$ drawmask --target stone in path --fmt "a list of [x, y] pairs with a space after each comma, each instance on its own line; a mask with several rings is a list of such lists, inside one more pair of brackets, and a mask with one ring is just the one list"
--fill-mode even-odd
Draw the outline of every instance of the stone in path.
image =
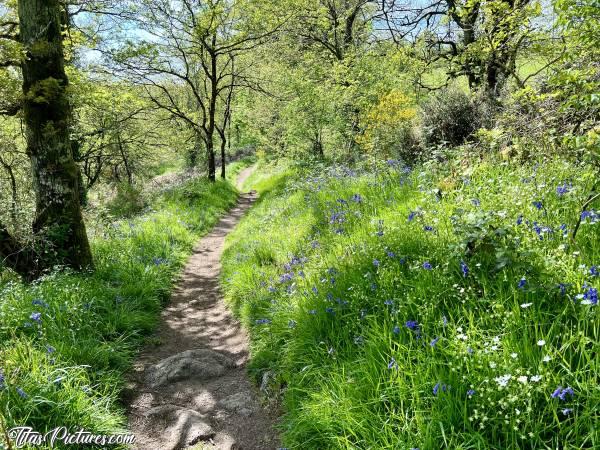
[[[129, 427], [136, 436], [136, 450], [155, 450], [184, 448], [200, 444], [202, 449], [237, 450], [267, 450], [279, 448], [279, 440], [273, 427], [276, 421], [277, 411], [265, 409], [261, 403], [256, 386], [249, 380], [245, 367], [248, 357], [248, 338], [246, 332], [233, 317], [223, 300], [220, 288], [220, 261], [225, 239], [257, 197], [250, 193], [242, 195], [237, 206], [218, 222], [210, 234], [203, 238], [195, 248], [176, 286], [169, 305], [163, 310], [161, 323], [156, 338], [157, 345], [148, 347], [141, 352], [135, 364], [125, 400], [128, 406]], [[247, 169], [240, 174], [239, 181], [249, 175], [251, 171]]]

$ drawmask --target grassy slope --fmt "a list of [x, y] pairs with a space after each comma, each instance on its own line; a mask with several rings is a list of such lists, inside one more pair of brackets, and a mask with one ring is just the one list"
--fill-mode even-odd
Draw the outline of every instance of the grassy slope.
[[[556, 162], [534, 165], [511, 165], [495, 161], [476, 165], [467, 176], [458, 164], [406, 174], [400, 167], [388, 167], [362, 176], [342, 171], [314, 175], [304, 181], [294, 180], [289, 169], [278, 168], [250, 179], [265, 195], [230, 237], [224, 259], [224, 282], [227, 298], [251, 330], [252, 339], [252, 368], [258, 379], [267, 370], [274, 371], [281, 386], [285, 386], [286, 414], [283, 425], [286, 445], [291, 448], [434, 449], [599, 448], [600, 439], [597, 427], [600, 395], [597, 384], [600, 321], [596, 306], [582, 304], [581, 293], [591, 298], [600, 283], [593, 266], [600, 263], [600, 224], [583, 224], [575, 244], [563, 236], [562, 223], [571, 232], [592, 175], [586, 170]], [[574, 183], [562, 196], [555, 189], [565, 181]], [[568, 390], [553, 398], [558, 386]], [[434, 192], [442, 188], [442, 201]]]
[[[218, 182], [212, 185], [202, 180], [194, 180], [174, 189], [157, 199], [151, 212], [128, 221], [117, 222], [92, 242], [97, 271], [88, 275], [62, 274], [48, 276], [30, 287], [14, 281], [0, 287], [0, 369], [4, 379], [0, 386], [0, 411], [8, 427], [26, 424], [41, 432], [59, 426], [75, 426], [99, 433], [113, 432], [124, 425], [124, 416], [118, 407], [118, 399], [123, 383], [123, 374], [129, 368], [134, 352], [156, 325], [160, 310], [169, 295], [173, 280], [198, 238], [212, 227], [221, 215], [235, 203], [237, 195], [230, 183]], [[41, 314], [39, 320], [33, 320], [35, 312]]]

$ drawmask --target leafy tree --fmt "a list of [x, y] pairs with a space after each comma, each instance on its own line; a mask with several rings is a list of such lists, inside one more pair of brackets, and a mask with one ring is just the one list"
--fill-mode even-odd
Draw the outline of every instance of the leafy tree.
[[25, 58], [17, 63], [22, 73], [23, 84], [21, 104], [26, 133], [27, 153], [31, 163], [36, 206], [36, 214], [32, 230], [43, 242], [43, 247], [38, 251], [23, 250], [24, 246], [13, 237], [4, 225], [0, 225], [0, 256], [5, 263], [26, 276], [32, 277], [56, 264], [61, 264], [78, 269], [83, 269], [92, 266], [92, 257], [79, 202], [79, 170], [74, 160], [69, 133], [71, 118], [71, 108], [67, 94], [68, 80], [65, 72], [62, 39], [61, 9], [59, 1], [19, 0], [18, 5], [18, 41], [22, 44]]

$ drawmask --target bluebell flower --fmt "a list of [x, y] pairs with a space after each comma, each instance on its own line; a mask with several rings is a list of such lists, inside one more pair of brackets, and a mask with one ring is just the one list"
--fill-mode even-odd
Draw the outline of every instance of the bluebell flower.
[[534, 200], [533, 205], [536, 209], [541, 210], [543, 207], [543, 203], [540, 201], [535, 201]]
[[474, 395], [477, 392], [473, 389], [469, 389], [467, 392], [467, 394], [469, 397]]
[[430, 346], [433, 347], [435, 347], [440, 338], [441, 337], [437, 337], [435, 338], [430, 342]]
[[562, 414], [565, 416], [569, 415], [573, 410], [572, 408], [565, 408], [563, 409], [562, 410]]
[[360, 345], [364, 344], [364, 337], [362, 336], [355, 336], [354, 341], [354, 342], [356, 345]]
[[523, 221], [523, 216], [521, 215], [519, 215], [516, 222], [517, 225], [521, 225]]
[[398, 368], [397, 362], [396, 361], [394, 357], [393, 356], [388, 364], [387, 368], [389, 369]]
[[380, 261], [378, 259], [374, 259], [373, 261], [373, 265], [376, 267], [379, 267], [380, 265]]
[[393, 334], [398, 335], [400, 332], [400, 327], [397, 325], [395, 325], [392, 330]]
[[255, 323], [260, 325], [261, 324], [270, 324], [271, 322], [271, 320], [264, 318], [262, 319], [257, 319], [255, 322]]
[[442, 387], [440, 382], [438, 382], [438, 384], [437, 382], [433, 388], [433, 394], [437, 396], [438, 392], [440, 388], [441, 387]]
[[290, 319], [288, 322], [288, 327], [294, 329], [292, 328], [296, 328], [297, 324], [298, 323], [294, 320]]
[[314, 309], [312, 309], [307, 312], [312, 315], [316, 315], [317, 313], [318, 312]]
[[409, 213], [408, 217], [408, 221], [410, 222], [416, 217], [417, 213], [416, 211], [413, 211]]
[[331, 314], [335, 314], [335, 312], [333, 308], [329, 307], [328, 306], [325, 310], [326, 312]]
[[277, 289], [273, 286], [269, 286], [268, 291], [272, 293], [278, 292], [277, 291]]
[[30, 319], [36, 322], [41, 323], [41, 318], [42, 314], [38, 312], [35, 312], [30, 315]]
[[527, 283], [527, 281], [525, 277], [522, 277], [519, 282], [518, 284], [518, 288], [520, 289], [524, 289]]
[[431, 232], [435, 229], [432, 226], [426, 225], [423, 227], [424, 231]]
[[556, 192], [558, 196], [563, 196], [569, 192], [572, 187], [572, 184], [567, 184], [565, 181], [562, 185], [558, 185], [556, 189]]
[[590, 219], [593, 224], [597, 219], [599, 215], [593, 210], [584, 210], [581, 214], [581, 220], [583, 221], [587, 221], [585, 220]]
[[46, 350], [48, 354], [54, 353], [56, 350], [55, 348], [49, 345], [45, 345]]
[[392, 301], [394, 300], [388, 299], [384, 301], [384, 305], [389, 306], [393, 306], [394, 302]]
[[352, 200], [357, 203], [361, 203], [362, 202], [362, 198], [360, 194], [355, 194], [352, 196]]
[[293, 272], [288, 272], [290, 273], [284, 273], [284, 274], [280, 276], [279, 281], [280, 283], [284, 283], [289, 282], [293, 280], [294, 274]]
[[427, 261], [423, 263], [422, 267], [426, 270], [432, 270], [433, 267], [432, 266], [430, 263], [430, 262]]
[[590, 287], [584, 292], [583, 297], [583, 299], [582, 304], [593, 305], [597, 305], [598, 301], [598, 291], [596, 288]]
[[566, 294], [567, 287], [568, 285], [564, 283], [559, 283], [558, 285], [559, 291], [560, 289], [561, 296], [565, 296]]
[[474, 197], [471, 201], [474, 206], [478, 207], [480, 206], [480, 202], [479, 199], [475, 198]]
[[591, 276], [595, 277], [600, 276], [600, 272], [597, 266], [593, 265], [595, 266], [591, 266], [589, 271]]
[[389, 250], [387, 250], [386, 253], [388, 257], [393, 258], [396, 256], [394, 252]]
[[467, 265], [464, 261], [461, 261], [460, 265], [462, 273], [463, 273], [463, 277], [467, 277], [469, 273], [469, 269]]
[[162, 258], [154, 257], [152, 260], [152, 261], [154, 264], [154, 265], [158, 266], [163, 264], [166, 263], [166, 260]]
[[557, 399], [555, 398], [559, 398], [562, 402], [567, 400], [567, 395], [571, 396], [572, 398], [574, 395], [574, 391], [571, 387], [563, 388], [561, 387], [563, 386], [558, 386], [556, 390], [551, 394], [551, 398]]
[[17, 394], [22, 398], [24, 399], [28, 398], [27, 392], [26, 394], [20, 387], [17, 387], [16, 390]]
[[406, 329], [407, 328], [413, 330], [417, 330], [419, 327], [419, 325], [417, 321], [411, 320], [409, 320], [405, 322]]
[[0, 390], [4, 389], [5, 385], [5, 377], [2, 369], [0, 369]]
[[32, 301], [32, 305], [35, 306], [41, 306], [48, 309], [49, 305], [41, 299], [35, 299], [33, 300]]

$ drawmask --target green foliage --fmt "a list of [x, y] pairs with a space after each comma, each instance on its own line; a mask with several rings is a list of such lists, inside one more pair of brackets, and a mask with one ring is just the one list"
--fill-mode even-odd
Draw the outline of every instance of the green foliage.
[[421, 104], [420, 119], [422, 127], [422, 135], [425, 145], [432, 146], [440, 145], [457, 146], [463, 144], [476, 131], [484, 125], [486, 120], [486, 112], [483, 107], [483, 102], [466, 92], [458, 88], [447, 88], [435, 93], [429, 97]]
[[[286, 410], [282, 427], [286, 447], [311, 449], [406, 448], [516, 449], [521, 448], [595, 448], [600, 438], [596, 424], [600, 402], [597, 388], [599, 308], [589, 301], [598, 288], [599, 221], [588, 217], [575, 243], [569, 238], [588, 192], [588, 181], [594, 172], [589, 168], [551, 160], [514, 165], [488, 158], [482, 162], [454, 160], [417, 169], [410, 174], [394, 161], [389, 167], [375, 166], [363, 171], [335, 168], [284, 179], [285, 165], [263, 171], [262, 179], [280, 180], [229, 238], [223, 260], [225, 293], [232, 307], [250, 330], [252, 341], [251, 373], [260, 381], [268, 370], [274, 375], [270, 392], [281, 393]], [[558, 387], [573, 389], [573, 394], [554, 394]], [[439, 185], [445, 186], [440, 200]]]
[[236, 190], [227, 182], [212, 183], [195, 179], [164, 194], [153, 202], [153, 212], [127, 220], [120, 220], [96, 231], [97, 235], [92, 241], [96, 264], [95, 272], [86, 274], [56, 273], [27, 285], [6, 277], [0, 287], [0, 370], [5, 380], [0, 385], [0, 412], [7, 427], [26, 424], [41, 432], [60, 426], [81, 428], [101, 434], [115, 433], [125, 426], [124, 416], [118, 401], [123, 388], [123, 374], [129, 369], [134, 353], [155, 326], [161, 309], [169, 295], [173, 280], [198, 238], [215, 224], [219, 216], [236, 202]]

